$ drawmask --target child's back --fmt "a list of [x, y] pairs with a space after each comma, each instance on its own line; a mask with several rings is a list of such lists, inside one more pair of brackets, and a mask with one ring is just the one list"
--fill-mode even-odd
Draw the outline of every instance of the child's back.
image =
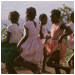
[[10, 37], [9, 43], [18, 43], [22, 37], [22, 33], [18, 25], [16, 24], [11, 24], [7, 27], [7, 31], [10, 32], [11, 36]]
[[51, 38], [55, 40], [58, 40], [61, 35], [62, 35], [64, 30], [62, 30], [60, 29], [61, 23], [56, 24], [58, 25], [54, 24], [52, 25], [51, 30]]
[[35, 28], [35, 26], [33, 22], [34, 21], [29, 21], [25, 23], [24, 26], [28, 28], [29, 32], [29, 35], [27, 39], [21, 46], [23, 49], [23, 53], [22, 51], [21, 55], [24, 59], [29, 61], [33, 63], [37, 63], [41, 61], [42, 61], [43, 51], [41, 42], [38, 36], [37, 23]]

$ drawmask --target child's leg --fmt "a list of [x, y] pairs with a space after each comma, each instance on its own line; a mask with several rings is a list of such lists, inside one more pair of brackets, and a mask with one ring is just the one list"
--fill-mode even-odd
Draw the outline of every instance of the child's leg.
[[44, 47], [44, 58], [43, 62], [42, 71], [45, 71], [45, 66], [47, 57], [46, 52]]
[[74, 67], [74, 57], [73, 55], [72, 64], [73, 69]]
[[[54, 61], [55, 64], [59, 65], [60, 61], [60, 52], [61, 51], [57, 50], [52, 57], [53, 59], [53, 56], [55, 60]], [[55, 67], [56, 74], [60, 74], [60, 69], [57, 67]]]
[[73, 68], [74, 68], [74, 56], [73, 54], [68, 62], [69, 66]]
[[31, 63], [27, 61], [23, 61], [25, 60], [20, 56], [18, 56], [14, 61], [14, 65], [20, 67], [20, 66], [30, 69], [35, 75], [35, 73], [39, 73], [40, 72], [40, 68], [35, 64]]
[[44, 57], [43, 61], [42, 72], [49, 73], [51, 73], [45, 70], [46, 61], [48, 57], [46, 53], [45, 47], [44, 49]]
[[53, 64], [52, 66], [56, 68], [54, 69], [61, 69], [65, 70], [67, 74], [70, 74], [71, 68], [70, 67], [66, 67], [59, 64]]
[[5, 66], [6, 64], [6, 68], [8, 72], [8, 74], [17, 74], [17, 72], [16, 72], [12, 63], [6, 63]]
[[61, 72], [58, 70], [61, 69], [66, 70], [66, 73], [69, 74], [71, 69], [68, 67], [61, 66], [59, 63], [60, 61], [59, 53], [60, 53], [58, 49], [57, 51], [55, 51], [49, 59], [47, 65], [51, 67], [54, 67], [56, 71], [56, 73], [57, 73]]
[[60, 58], [59, 57], [59, 51], [55, 51], [51, 56], [50, 58], [49, 56], [49, 59], [47, 63], [48, 66], [55, 68], [56, 74], [60, 74], [60, 71], [58, 67], [53, 64], [57, 64], [58, 66]]

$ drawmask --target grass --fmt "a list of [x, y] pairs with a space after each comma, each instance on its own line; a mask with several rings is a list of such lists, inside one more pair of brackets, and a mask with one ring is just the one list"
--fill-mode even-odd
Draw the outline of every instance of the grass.
[[67, 47], [67, 51], [65, 61], [67, 61], [73, 53], [73, 51], [72, 50], [68, 48], [67, 42], [67, 38], [64, 39]]
[[65, 60], [67, 61], [73, 53], [73, 51], [68, 48], [67, 47], [67, 51]]

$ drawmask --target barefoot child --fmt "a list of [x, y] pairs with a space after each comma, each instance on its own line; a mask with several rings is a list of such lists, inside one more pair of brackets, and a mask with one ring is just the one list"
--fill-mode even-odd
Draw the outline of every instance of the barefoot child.
[[15, 74], [16, 72], [13, 67], [12, 62], [14, 59], [19, 53], [17, 48], [17, 44], [21, 38], [22, 37], [22, 33], [19, 27], [18, 21], [19, 19], [19, 13], [16, 11], [11, 11], [8, 16], [10, 23], [11, 24], [7, 26], [7, 35], [6, 40], [2, 41], [2, 45], [1, 54], [1, 58], [3, 59], [1, 59], [3, 63], [6, 63], [6, 68], [9, 74]]
[[[74, 51], [74, 13], [72, 11], [71, 16], [71, 22], [67, 25], [70, 27], [73, 32], [72, 34], [67, 37], [68, 45], [69, 48]], [[70, 67], [74, 68], [74, 53], [69, 60], [68, 62]]]
[[[45, 46], [45, 42], [47, 38], [46, 38], [48, 34], [48, 31], [45, 27], [45, 26], [47, 23], [47, 15], [46, 14], [42, 14], [39, 16], [40, 26], [40, 38], [42, 42], [43, 46]], [[44, 57], [42, 69], [43, 74], [44, 72], [48, 73], [45, 69], [45, 65], [47, 56], [45, 48], [44, 49]]]
[[60, 22], [61, 12], [58, 10], [54, 9], [53, 11], [52, 9], [51, 16], [52, 25], [51, 32], [51, 39], [49, 39], [47, 45], [46, 43], [46, 47], [48, 51], [48, 52], [50, 55], [48, 62], [47, 60], [47, 65], [51, 67], [54, 67], [56, 71], [57, 74], [60, 74], [60, 69], [62, 69], [66, 71], [67, 73], [71, 72], [69, 71], [70, 69], [71, 68], [62, 66], [58, 63], [60, 63], [60, 60], [64, 60], [66, 53], [66, 45], [64, 41], [65, 40], [61, 40], [66, 36], [69, 35], [73, 32], [72, 31], [69, 27], [66, 27], [64, 23]]
[[42, 61], [43, 57], [43, 47], [41, 41], [38, 36], [39, 32], [38, 34], [37, 26], [38, 26], [36, 22], [34, 21], [36, 14], [36, 9], [32, 7], [28, 7], [30, 8], [27, 8], [26, 13], [26, 22], [24, 24], [24, 28], [26, 31], [26, 35], [24, 35], [18, 44], [18, 48], [22, 50], [21, 54], [15, 59], [14, 63], [18, 64], [17, 65], [25, 67], [29, 69], [35, 74], [36, 72], [36, 74], [40, 72], [40, 67], [39, 69], [38, 64]]

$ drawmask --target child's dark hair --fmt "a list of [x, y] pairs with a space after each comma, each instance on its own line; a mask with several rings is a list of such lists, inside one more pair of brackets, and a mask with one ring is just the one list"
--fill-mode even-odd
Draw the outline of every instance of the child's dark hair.
[[19, 17], [20, 16], [18, 12], [16, 11], [11, 11], [8, 16], [9, 20], [13, 23], [16, 23], [17, 25]]
[[33, 21], [35, 19], [36, 13], [36, 9], [32, 7], [28, 7], [30, 8], [27, 8], [26, 13], [26, 20], [28, 21], [29, 20]]
[[[40, 22], [41, 20], [40, 32], [40, 39], [44, 38], [44, 36], [42, 32], [42, 25], [45, 25], [47, 20], [47, 15], [45, 14], [41, 14], [39, 17]], [[45, 22], [45, 20], [46, 20], [46, 21]]]
[[52, 23], [56, 23], [54, 24], [59, 23], [59, 21], [61, 17], [61, 12], [57, 9], [55, 9], [51, 11], [51, 19]]
[[41, 14], [39, 17], [40, 22], [41, 21], [45, 18], [47, 18], [47, 15], [45, 14]]
[[74, 24], [74, 12], [72, 12], [71, 15], [71, 20]]

